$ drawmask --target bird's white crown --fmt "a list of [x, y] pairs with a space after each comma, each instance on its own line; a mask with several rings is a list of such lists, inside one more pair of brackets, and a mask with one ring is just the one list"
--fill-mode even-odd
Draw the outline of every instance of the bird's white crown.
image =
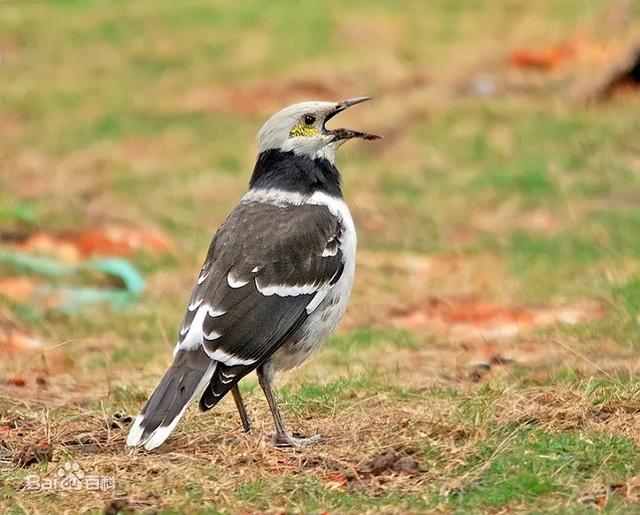
[[258, 133], [257, 137], [259, 152], [275, 149], [313, 156], [333, 139], [330, 134], [325, 134], [323, 128], [325, 117], [335, 109], [336, 103], [323, 101], [308, 101], [291, 105], [272, 115], [262, 127]]

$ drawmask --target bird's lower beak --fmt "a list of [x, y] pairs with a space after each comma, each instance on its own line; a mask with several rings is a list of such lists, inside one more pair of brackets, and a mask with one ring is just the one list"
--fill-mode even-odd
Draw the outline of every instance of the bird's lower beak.
[[349, 129], [341, 128], [330, 130], [326, 128], [326, 123], [332, 118], [341, 112], [355, 105], [372, 99], [369, 97], [358, 97], [356, 98], [344, 100], [337, 103], [333, 111], [326, 116], [323, 127], [325, 133], [333, 136], [333, 141], [340, 140], [344, 140], [356, 138], [367, 140], [379, 139], [380, 136], [369, 133]]

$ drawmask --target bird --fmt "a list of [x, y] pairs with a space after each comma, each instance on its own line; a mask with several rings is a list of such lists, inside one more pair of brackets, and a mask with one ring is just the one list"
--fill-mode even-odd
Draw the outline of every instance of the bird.
[[354, 139], [375, 140], [377, 135], [345, 128], [329, 129], [326, 125], [335, 115], [372, 98], [360, 97], [336, 102], [308, 101], [288, 106], [270, 117], [257, 134], [258, 154], [247, 192], [215, 233], [200, 271], [179, 330], [172, 363], [129, 430], [126, 447], [152, 450], [163, 444], [176, 427], [191, 402], [198, 397], [200, 411], [208, 411], [231, 391], [244, 431], [251, 432], [251, 423], [238, 386], [239, 380], [255, 370], [276, 427], [271, 442], [277, 447], [302, 447], [320, 441], [319, 435], [305, 438], [288, 430], [278, 406], [274, 387], [275, 371], [291, 369], [301, 364], [326, 341], [344, 315], [354, 280], [357, 239], [353, 220], [342, 193], [340, 173], [335, 164], [336, 150], [347, 141]]

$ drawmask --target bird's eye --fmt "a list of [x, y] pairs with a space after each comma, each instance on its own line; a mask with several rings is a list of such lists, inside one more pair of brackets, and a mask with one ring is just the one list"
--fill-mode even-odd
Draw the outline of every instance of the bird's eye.
[[316, 119], [317, 118], [313, 115], [308, 114], [304, 116], [304, 123], [307, 125], [312, 125], [315, 123]]

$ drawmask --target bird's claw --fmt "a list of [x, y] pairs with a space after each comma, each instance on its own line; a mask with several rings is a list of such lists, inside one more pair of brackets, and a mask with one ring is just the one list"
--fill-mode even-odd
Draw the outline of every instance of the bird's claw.
[[275, 447], [280, 448], [301, 448], [320, 443], [325, 440], [320, 435], [316, 435], [309, 437], [294, 436], [292, 432], [288, 432], [283, 434], [277, 434], [272, 437], [272, 442]]

